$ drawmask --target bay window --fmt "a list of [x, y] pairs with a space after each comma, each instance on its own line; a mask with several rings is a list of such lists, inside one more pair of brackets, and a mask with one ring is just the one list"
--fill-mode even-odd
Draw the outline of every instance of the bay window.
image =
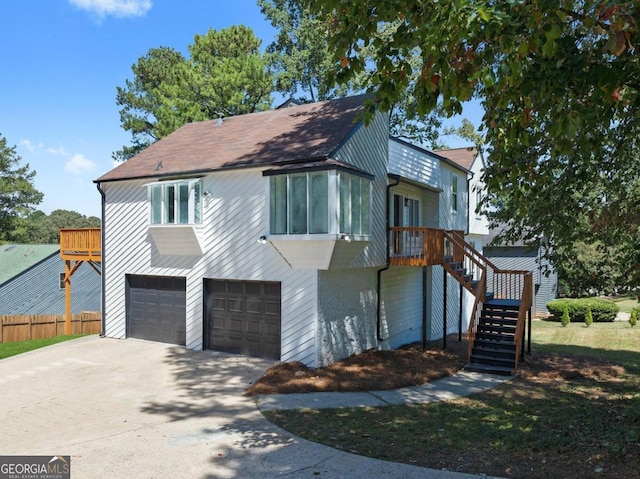
[[270, 198], [270, 234], [277, 235], [334, 234], [370, 235], [371, 187], [371, 179], [345, 172], [333, 170], [324, 170], [298, 173], [271, 175], [269, 184]]

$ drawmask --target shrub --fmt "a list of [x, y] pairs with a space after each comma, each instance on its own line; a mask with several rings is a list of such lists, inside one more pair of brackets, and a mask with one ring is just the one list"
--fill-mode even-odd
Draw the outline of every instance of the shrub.
[[565, 305], [562, 316], [561, 321], [563, 327], [567, 327], [570, 322], [570, 318], [567, 305]]
[[552, 316], [551, 320], [556, 321], [561, 321], [566, 306], [571, 322], [584, 322], [586, 318], [587, 310], [590, 309], [592, 313], [592, 318], [594, 322], [611, 322], [615, 320], [620, 308], [612, 301], [601, 298], [582, 298], [578, 299], [564, 298], [550, 301], [546, 306]]
[[640, 317], [640, 307], [631, 310], [629, 321], [629, 325], [630, 324], [632, 328], [637, 325], [638, 321]]
[[593, 319], [592, 312], [590, 307], [587, 307], [587, 311], [585, 317], [585, 323], [586, 327], [588, 327], [593, 323]]

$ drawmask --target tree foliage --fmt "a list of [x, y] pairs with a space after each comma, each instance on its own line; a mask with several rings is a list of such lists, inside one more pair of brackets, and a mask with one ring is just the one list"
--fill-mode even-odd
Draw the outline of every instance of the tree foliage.
[[[361, 92], [365, 90], [367, 85], [367, 72], [356, 75], [343, 82], [336, 82], [333, 57], [327, 37], [328, 29], [326, 22], [320, 20], [302, 0], [258, 0], [258, 4], [265, 16], [278, 31], [275, 39], [267, 48], [271, 64], [276, 76], [276, 90], [285, 95], [304, 101], [314, 102]], [[418, 111], [417, 104], [411, 93], [407, 91], [393, 102], [390, 112], [390, 127], [392, 135], [405, 138], [436, 149], [445, 146], [440, 142], [439, 131], [442, 126], [442, 112], [438, 109], [423, 115]], [[375, 45], [370, 45], [361, 52], [364, 58], [375, 57]], [[379, 36], [386, 36], [393, 28], [392, 24], [379, 32]]]
[[[483, 130], [488, 147], [489, 163], [483, 178], [488, 190], [483, 203], [492, 223], [507, 223], [503, 240], [535, 241], [544, 233], [557, 253], [580, 241], [618, 247], [619, 258], [610, 258], [610, 264], [618, 264], [632, 286], [640, 287], [640, 177], [638, 139], [640, 135], [640, 59], [637, 46], [640, 41], [640, 3], [597, 0], [538, 0], [427, 2], [415, 0], [366, 0], [351, 3], [337, 0], [307, 0], [312, 12], [327, 22], [337, 82], [344, 82], [364, 73], [374, 96], [368, 110], [370, 116], [375, 109], [388, 110], [409, 89], [420, 113], [426, 114], [440, 104], [447, 113], [461, 113], [463, 102], [478, 97], [484, 106]], [[377, 34], [384, 25], [395, 26], [388, 37]], [[363, 56], [362, 51], [374, 44], [375, 56]]]
[[113, 154], [116, 160], [126, 160], [159, 139], [167, 135], [186, 123], [265, 110], [270, 107], [273, 79], [267, 67], [266, 59], [259, 49], [261, 43], [250, 28], [240, 25], [217, 31], [210, 29], [205, 35], [195, 35], [194, 42], [188, 48], [191, 57], [186, 58], [180, 53], [168, 47], [152, 48], [132, 66], [133, 80], [127, 79], [124, 87], [118, 87], [116, 101], [120, 108], [121, 127], [132, 134], [132, 144]]
[[101, 221], [98, 217], [92, 216], [86, 216], [74, 211], [58, 209], [53, 211], [48, 215], [42, 211], [38, 210], [34, 211], [27, 216], [22, 218], [16, 222], [16, 226], [11, 235], [11, 241], [16, 243], [31, 244], [54, 244], [59, 243], [60, 237], [60, 229], [65, 228], [101, 228]]
[[33, 182], [36, 172], [30, 169], [28, 163], [20, 167], [21, 157], [17, 155], [15, 146], [9, 146], [5, 137], [0, 134], [0, 242], [9, 241], [19, 219], [26, 217], [33, 208], [42, 201], [43, 194], [35, 189]]

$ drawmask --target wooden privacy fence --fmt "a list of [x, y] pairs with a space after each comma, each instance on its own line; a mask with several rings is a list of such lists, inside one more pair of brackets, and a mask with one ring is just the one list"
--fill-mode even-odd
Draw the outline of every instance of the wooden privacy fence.
[[[65, 333], [65, 314], [58, 315], [0, 315], [0, 342], [14, 342], [35, 339], [51, 338]], [[101, 312], [83, 312], [72, 316], [71, 325], [71, 334], [97, 334], [101, 332]]]

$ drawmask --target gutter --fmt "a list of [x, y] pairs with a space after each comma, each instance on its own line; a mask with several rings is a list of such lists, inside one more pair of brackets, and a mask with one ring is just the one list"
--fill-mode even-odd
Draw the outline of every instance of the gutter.
[[381, 277], [383, 272], [389, 270], [390, 266], [389, 261], [389, 246], [388, 242], [390, 223], [389, 219], [390, 211], [390, 192], [391, 188], [396, 186], [400, 183], [400, 179], [398, 178], [395, 183], [386, 185], [386, 227], [385, 234], [387, 239], [385, 247], [386, 251], [386, 262], [385, 266], [377, 271], [377, 283], [376, 287], [377, 293], [377, 314], [376, 329], [377, 341], [381, 341], [386, 340], [382, 337], [381, 304]]
[[106, 197], [100, 182], [96, 182], [97, 188], [101, 196], [101, 330], [100, 337], [105, 337], [106, 314], [105, 309], [106, 296], [105, 291], [105, 282], [106, 284], [105, 275], [105, 211]]

